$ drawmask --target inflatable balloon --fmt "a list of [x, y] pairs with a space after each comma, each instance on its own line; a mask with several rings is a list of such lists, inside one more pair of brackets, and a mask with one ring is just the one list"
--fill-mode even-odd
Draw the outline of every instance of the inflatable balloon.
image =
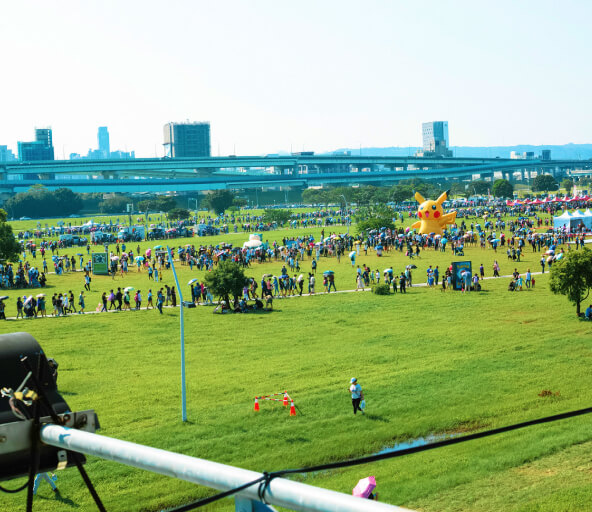
[[452, 212], [448, 214], [444, 214], [442, 204], [447, 198], [447, 191], [441, 194], [436, 201], [424, 199], [417, 191], [414, 198], [420, 203], [418, 210], [418, 216], [420, 220], [412, 224], [411, 228], [418, 229], [420, 234], [427, 234], [431, 233], [442, 234], [447, 224], [454, 224], [457, 212]]

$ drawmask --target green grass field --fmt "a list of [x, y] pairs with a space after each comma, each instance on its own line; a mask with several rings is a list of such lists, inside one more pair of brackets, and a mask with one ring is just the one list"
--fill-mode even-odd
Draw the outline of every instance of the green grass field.
[[[185, 310], [189, 423], [181, 423], [180, 397], [179, 310], [141, 311], [1, 322], [1, 332], [28, 331], [60, 365], [59, 388], [73, 410], [95, 408], [102, 424], [101, 434], [259, 471], [305, 466], [370, 454], [403, 441], [430, 434], [471, 432], [589, 406], [592, 400], [590, 363], [592, 324], [579, 321], [566, 298], [549, 293], [548, 274], [536, 277], [536, 289], [509, 293], [506, 278], [485, 280], [481, 293], [441, 292], [439, 288], [413, 287], [404, 295], [376, 296], [370, 293], [341, 293], [274, 301], [274, 313], [213, 316], [211, 306]], [[505, 510], [520, 511], [591, 510], [592, 434], [586, 416], [365, 466], [298, 477], [307, 483], [349, 493], [360, 477], [376, 474], [381, 501], [425, 511]], [[155, 511], [211, 494], [210, 490], [90, 457], [87, 469], [109, 511]], [[471, 260], [475, 269], [483, 262], [489, 277], [494, 258], [499, 260], [502, 274], [531, 269], [539, 272], [540, 253], [526, 252], [520, 263], [507, 262], [505, 252], [467, 248], [463, 259], [449, 253], [423, 252], [414, 272], [414, 283], [423, 282], [427, 265], [448, 266], [452, 260]], [[93, 511], [92, 501], [75, 469], [58, 473], [62, 502], [43, 483], [34, 508], [40, 512], [76, 508]], [[93, 277], [91, 293], [87, 293], [87, 310], [94, 309], [103, 290], [128, 285], [148, 291], [148, 277], [133, 270], [125, 278]], [[338, 291], [355, 288], [354, 271], [348, 259], [321, 259], [317, 272], [334, 269]], [[281, 405], [263, 402], [259, 414], [253, 411], [253, 396], [287, 390], [294, 399], [299, 413], [292, 418]], [[389, 253], [380, 259], [372, 252], [358, 257], [356, 264], [401, 271], [409, 261], [402, 253]], [[353, 415], [347, 387], [351, 376], [357, 376], [367, 397], [367, 415]], [[47, 293], [82, 290], [82, 273], [49, 277]], [[24, 496], [0, 495], [0, 510], [24, 510]], [[246, 272], [259, 281], [263, 273], [280, 271], [281, 261], [254, 266]], [[319, 230], [281, 230], [264, 234], [270, 241]], [[246, 241], [245, 233], [204, 239], [206, 243]], [[204, 274], [176, 265], [186, 294], [188, 279]], [[234, 503], [227, 499], [206, 509], [233, 510]], [[9, 292], [8, 316], [14, 316], [14, 292]], [[538, 397], [543, 389], [559, 391], [559, 396]], [[164, 283], [173, 285], [172, 272], [165, 272]], [[302, 271], [310, 270], [310, 260], [305, 260]], [[188, 242], [176, 239], [175, 247]]]

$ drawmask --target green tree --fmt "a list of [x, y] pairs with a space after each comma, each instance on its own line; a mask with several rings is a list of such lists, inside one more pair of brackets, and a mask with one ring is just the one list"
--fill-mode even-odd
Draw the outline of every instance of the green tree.
[[453, 196], [467, 197], [471, 194], [471, 190], [466, 188], [466, 184], [463, 182], [455, 182], [451, 184], [450, 193], [450, 195]]
[[33, 217], [52, 216], [63, 216], [78, 212], [82, 207], [82, 200], [79, 194], [77, 194], [66, 188], [60, 188], [54, 191], [51, 191], [41, 185], [34, 185], [25, 192], [17, 194], [6, 201], [6, 206], [13, 217], [17, 218], [24, 215]]
[[169, 196], [159, 196], [157, 199], [157, 210], [165, 212], [170, 212], [172, 209], [177, 208], [177, 202], [175, 197]]
[[506, 197], [511, 198], [513, 194], [513, 185], [507, 180], [503, 179], [499, 179], [494, 182], [492, 189], [492, 192], [495, 197]]
[[224, 213], [224, 211], [232, 205], [234, 200], [235, 196], [231, 191], [227, 190], [216, 190], [206, 196], [202, 202], [208, 209], [214, 211], [217, 215]]
[[236, 197], [233, 199], [232, 206], [238, 207], [236, 208], [238, 209], [247, 206], [248, 202], [247, 199], [240, 197]]
[[174, 208], [169, 211], [167, 215], [170, 220], [184, 220], [189, 218], [191, 214], [190, 214], [189, 210], [188, 210], [184, 208]]
[[561, 181], [561, 187], [563, 188], [569, 193], [572, 191], [574, 184], [573, 180], [569, 179], [570, 178], [566, 178]]
[[143, 200], [139, 202], [138, 203], [138, 207], [139, 211], [146, 212], [153, 212], [160, 211], [160, 209], [158, 201], [155, 197], [150, 199]]
[[572, 302], [576, 305], [576, 313], [578, 317], [581, 315], [581, 303], [587, 299], [590, 293], [592, 286], [592, 251], [587, 249], [576, 251], [572, 251], [564, 256], [563, 259], [553, 265], [551, 269], [550, 284], [550, 288], [553, 293], [565, 295]]
[[478, 195], [482, 196], [487, 195], [491, 187], [491, 184], [483, 180], [473, 180], [468, 185], [468, 190], [471, 195]]
[[312, 205], [317, 204], [326, 204], [330, 202], [329, 194], [327, 190], [319, 189], [308, 188], [302, 192], [302, 203]]
[[131, 202], [131, 201], [128, 197], [120, 195], [116, 195], [106, 199], [99, 204], [99, 208], [102, 213], [122, 213], [126, 211], [127, 204]]
[[7, 212], [0, 208], [0, 262], [17, 261], [20, 254], [20, 247], [14, 236], [11, 225], [6, 222], [7, 218]]
[[231, 261], [224, 261], [219, 263], [218, 267], [211, 272], [206, 273], [204, 279], [207, 286], [214, 296], [223, 298], [230, 304], [229, 296], [237, 297], [241, 295], [244, 286], [247, 280], [242, 268], [236, 263]]
[[57, 204], [58, 208], [62, 208], [63, 215], [67, 215], [77, 213], [82, 209], [83, 203], [81, 196], [70, 189], [66, 188], [58, 188], [53, 193], [53, 199]]
[[292, 213], [290, 210], [280, 209], [266, 209], [264, 212], [264, 222], [276, 222], [280, 225], [282, 225], [286, 222], [290, 220]]
[[541, 174], [536, 176], [533, 183], [533, 191], [541, 191], [546, 192], [552, 190], [557, 190], [558, 186], [557, 182], [553, 176], [545, 174]]
[[391, 217], [381, 216], [375, 216], [359, 222], [356, 225], [358, 234], [360, 234], [369, 230], [378, 230], [382, 228], [387, 228], [394, 229], [395, 227]]
[[394, 186], [391, 190], [390, 196], [393, 202], [401, 202], [413, 199], [414, 192], [412, 186], [403, 184], [399, 184]]

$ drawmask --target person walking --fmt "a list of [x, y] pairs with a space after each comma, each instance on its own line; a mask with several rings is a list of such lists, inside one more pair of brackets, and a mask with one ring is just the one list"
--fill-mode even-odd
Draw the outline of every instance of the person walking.
[[82, 290], [79, 295], [78, 301], [79, 305], [79, 309], [78, 314], [84, 314], [85, 305], [85, 301], [84, 296]]
[[350, 381], [349, 391], [351, 395], [353, 411], [355, 415], [359, 409], [363, 415], [365, 413], [360, 407], [361, 400], [363, 399], [363, 394], [361, 386], [357, 381], [357, 378], [353, 377]]
[[152, 290], [150, 288], [147, 297], [147, 304], [146, 309], [150, 309], [150, 308], [154, 309], [153, 298]]
[[165, 298], [163, 293], [162, 288], [158, 291], [157, 296], [157, 307], [159, 311], [160, 314], [163, 314], [163, 306]]

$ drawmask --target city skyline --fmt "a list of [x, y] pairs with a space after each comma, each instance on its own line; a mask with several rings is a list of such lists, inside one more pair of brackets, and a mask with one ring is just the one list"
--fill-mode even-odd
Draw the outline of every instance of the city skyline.
[[[411, 5], [394, 2], [300, 2], [297, 7], [264, 0], [251, 5], [233, 1], [220, 5], [201, 2], [177, 1], [173, 8], [164, 10], [155, 2], [107, 2], [97, 5], [66, 1], [57, 5], [36, 4], [35, 17], [21, 4], [8, 4], [0, 24], [0, 42], [4, 51], [4, 69], [9, 71], [1, 89], [4, 102], [0, 134], [0, 143], [16, 152], [17, 141], [28, 141], [35, 127], [52, 126], [57, 160], [96, 146], [97, 126], [109, 126], [111, 145], [144, 157], [163, 156], [162, 125], [175, 120], [208, 120], [211, 124], [211, 155], [262, 154], [283, 151], [330, 151], [337, 148], [421, 146], [420, 124], [437, 119], [449, 120], [452, 146], [509, 146], [519, 144], [547, 145], [590, 142], [586, 123], [592, 106], [585, 87], [592, 73], [585, 65], [591, 44], [585, 36], [592, 6], [583, 2], [499, 2], [494, 4], [418, 2]], [[47, 57], [40, 61], [36, 57], [40, 43]], [[104, 27], [109, 26], [109, 38], [104, 37]]]

